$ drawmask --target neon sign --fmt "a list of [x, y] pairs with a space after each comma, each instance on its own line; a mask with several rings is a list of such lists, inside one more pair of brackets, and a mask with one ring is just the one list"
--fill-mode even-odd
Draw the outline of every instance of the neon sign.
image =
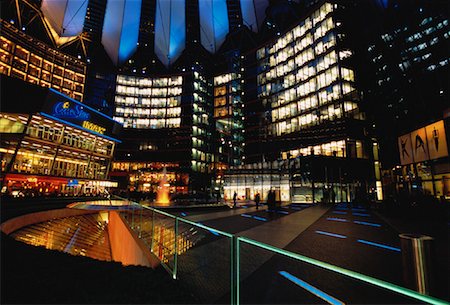
[[96, 132], [102, 134], [106, 131], [106, 128], [99, 126], [91, 122], [87, 121], [83, 121], [82, 126], [83, 127], [85, 128]]
[[72, 108], [70, 103], [71, 102], [68, 101], [64, 102], [59, 102], [54, 105], [52, 115], [59, 118], [68, 119], [73, 119], [85, 121], [85, 120], [89, 120], [90, 116], [89, 112], [84, 111], [82, 106], [75, 104]]

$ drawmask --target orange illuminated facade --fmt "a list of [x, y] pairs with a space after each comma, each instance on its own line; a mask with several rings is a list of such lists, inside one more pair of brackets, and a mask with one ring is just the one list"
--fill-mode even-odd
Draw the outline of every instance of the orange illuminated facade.
[[0, 73], [6, 75], [48, 88], [52, 88], [76, 100], [82, 101], [85, 87], [86, 77], [86, 64], [82, 61], [58, 51], [29, 36], [5, 21], [1, 19], [0, 50]]

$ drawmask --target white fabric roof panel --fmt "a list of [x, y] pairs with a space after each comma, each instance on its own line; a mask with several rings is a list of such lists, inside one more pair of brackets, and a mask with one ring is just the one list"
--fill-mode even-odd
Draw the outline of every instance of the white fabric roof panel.
[[248, 28], [254, 32], [258, 32], [258, 31], [262, 24], [265, 18], [265, 11], [269, 4], [269, 0], [240, 0], [241, 11], [242, 13], [243, 22]]
[[139, 36], [140, 16], [142, 0], [108, 0], [106, 7], [105, 17], [103, 26], [102, 37], [102, 43], [106, 51], [114, 64], [118, 65], [126, 61], [133, 55], [137, 48], [138, 36]]
[[229, 31], [229, 24], [226, 0], [199, 0], [200, 31], [201, 39], [201, 44], [211, 53], [215, 53], [223, 43]]
[[181, 54], [185, 48], [186, 40], [186, 31], [185, 0], [157, 0], [156, 6], [155, 27], [155, 53], [157, 56], [166, 67], [170, 66]]
[[83, 29], [86, 12], [87, 10], [88, 0], [42, 0], [41, 6], [41, 10], [55, 32], [61, 37], [70, 37], [79, 35]]

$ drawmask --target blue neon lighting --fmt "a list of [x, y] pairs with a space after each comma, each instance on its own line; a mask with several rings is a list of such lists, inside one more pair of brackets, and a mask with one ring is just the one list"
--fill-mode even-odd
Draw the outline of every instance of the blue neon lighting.
[[155, 18], [155, 53], [162, 63], [167, 67], [176, 61], [185, 48], [186, 39], [185, 18], [185, 0], [157, 0]]
[[328, 232], [322, 231], [320, 231], [316, 230], [315, 232], [319, 234], [325, 235], [333, 237], [341, 238], [343, 239], [348, 238], [344, 235], [342, 235]]
[[251, 218], [262, 221], [267, 221], [267, 219], [262, 217], [256, 216], [254, 216]]
[[285, 271], [279, 271], [278, 273], [287, 279], [306, 290], [318, 297], [333, 305], [342, 305], [345, 304], [341, 301], [333, 297], [304, 281]]
[[279, 210], [275, 211], [280, 214], [283, 214], [288, 215], [289, 213], [290, 212]]
[[199, 2], [200, 31], [201, 37], [201, 43], [205, 49], [211, 53], [215, 53], [223, 43], [229, 31], [229, 24], [226, 0], [203, 0]]
[[74, 105], [74, 107], [69, 107], [71, 106], [69, 102], [59, 102], [54, 105], [52, 115], [59, 118], [64, 119], [72, 119], [84, 121], [85, 120], [89, 120], [90, 116], [91, 115], [87, 112], [83, 110], [83, 106], [79, 105]]
[[291, 209], [300, 211], [301, 210], [303, 209], [299, 207], [290, 207]]
[[91, 133], [104, 138], [114, 141], [118, 143], [122, 143], [123, 142], [119, 140], [96, 132], [92, 130], [87, 129], [83, 127], [72, 123], [55, 117], [42, 112], [39, 113], [39, 114], [45, 117], [62, 123], [78, 129], [83, 130], [87, 132]]
[[370, 217], [370, 215], [365, 213], [351, 213], [356, 216]]
[[363, 225], [377, 227], [381, 227], [381, 224], [367, 222], [361, 221], [354, 221], [354, 223]]
[[102, 43], [109, 56], [116, 65], [120, 64], [124, 62], [133, 55], [137, 48], [138, 36], [139, 34], [140, 16], [141, 6], [142, 0], [109, 0], [107, 2], [105, 15], [102, 34]]
[[[88, 109], [88, 110], [100, 115], [108, 119], [109, 120], [113, 120], [112, 118], [101, 112], [97, 110], [70, 97], [65, 95], [62, 93], [52, 88], [49, 88], [49, 92], [50, 91], [61, 96], [66, 99], [70, 100], [70, 101], [83, 107], [84, 108]], [[121, 123], [119, 123], [115, 121], [117, 124], [124, 125]]]
[[401, 249], [396, 247], [389, 246], [382, 244], [377, 243], [364, 240], [358, 239], [357, 241], [361, 243], [369, 245], [386, 249], [398, 252], [401, 252]]
[[363, 212], [367, 211], [367, 209], [361, 208], [352, 208], [352, 211], [363, 211]]
[[208, 230], [209, 232], [216, 236], [220, 236], [220, 234], [212, 230]]
[[325, 219], [333, 221], [345, 222], [349, 222], [348, 221], [347, 219], [337, 218], [329, 217]]
[[347, 212], [339, 211], [333, 211], [334, 214], [338, 214], [345, 215], [347, 214]]
[[252, 218], [252, 216], [247, 214], [241, 214], [242, 217]]
[[183, 216], [187, 216], [187, 213], [183, 212], [180, 214]]

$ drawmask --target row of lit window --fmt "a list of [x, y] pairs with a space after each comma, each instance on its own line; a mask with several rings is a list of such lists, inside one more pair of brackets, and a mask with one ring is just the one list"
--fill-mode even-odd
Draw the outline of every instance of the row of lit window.
[[159, 108], [155, 109], [143, 108], [125, 108], [117, 107], [116, 110], [116, 114], [117, 116], [121, 115], [137, 117], [148, 117], [148, 116], [160, 118], [169, 117], [179, 117], [181, 114], [181, 109], [180, 107], [170, 108]]
[[180, 87], [157, 88], [146, 88], [132, 87], [120, 85], [118, 85], [115, 91], [119, 94], [137, 96], [145, 97], [158, 96], [164, 97], [171, 96], [177, 96], [182, 94], [182, 88]]
[[[342, 109], [340, 104], [333, 104], [317, 109], [319, 110], [304, 114], [295, 116], [295, 110], [293, 112], [291, 107], [281, 108], [272, 112], [272, 121], [280, 119], [277, 115], [282, 115], [284, 116], [284, 120], [272, 123], [270, 129], [272, 134], [277, 136], [299, 131], [308, 127], [317, 125], [323, 122], [341, 118], [343, 114]], [[357, 104], [352, 102], [344, 102], [344, 111], [349, 112], [357, 109]], [[291, 118], [285, 119], [288, 116], [294, 116]]]
[[[259, 87], [260, 92], [259, 95], [261, 97], [273, 95], [275, 93], [280, 92], [282, 93], [277, 95], [277, 100], [280, 104], [287, 103], [308, 95], [325, 87], [327, 87], [339, 79], [339, 69], [335, 66], [316, 76], [309, 79], [308, 81], [301, 83], [294, 87], [291, 87], [297, 83], [294, 76], [287, 77], [283, 83], [277, 83], [264, 85]], [[354, 75], [353, 70], [341, 67], [341, 73], [342, 79], [352, 82], [354, 81]], [[284, 89], [289, 88], [291, 89]]]
[[149, 87], [154, 87], [177, 86], [181, 86], [183, 81], [182, 76], [175, 76], [167, 78], [154, 78], [140, 77], [121, 75], [117, 75], [117, 84], [124, 85], [132, 86]]
[[272, 54], [284, 48], [291, 42], [304, 35], [314, 27], [316, 27], [315, 32], [317, 32], [316, 36], [318, 37], [324, 33], [334, 25], [332, 21], [325, 20], [328, 14], [333, 11], [333, 7], [330, 3], [326, 3], [312, 14], [311, 18], [307, 18], [301, 23], [293, 29], [282, 36], [271, 47], [259, 49], [257, 52], [257, 59], [260, 59], [266, 56], [266, 54]]
[[181, 123], [181, 118], [156, 119], [152, 119], [130, 118], [126, 118], [114, 116], [114, 120], [120, 123], [122, 123], [124, 128], [134, 128], [151, 129], [172, 128], [176, 128], [180, 127]]
[[[336, 112], [335, 108], [340, 106], [340, 104], [332, 104], [315, 110], [317, 107], [317, 98], [314, 98], [302, 100], [302, 101], [292, 103], [288, 105], [272, 110], [272, 121], [285, 120], [289, 118], [298, 117], [299, 114], [307, 112], [313, 109], [316, 113], [318, 112], [322, 114], [323, 111], [323, 117], [332, 117]], [[357, 104], [355, 102], [347, 101], [344, 104], [344, 111], [349, 112], [357, 108]]]
[[166, 98], [146, 98], [130, 97], [116, 96], [115, 99], [116, 105], [125, 105], [136, 106], [140, 105], [145, 106], [158, 108], [169, 107], [176, 107], [181, 105], [181, 96]]
[[[321, 70], [337, 61], [335, 51], [329, 53], [322, 57], [317, 56], [321, 54], [325, 51], [331, 49], [335, 44], [335, 40], [334, 35], [329, 35], [331, 36], [326, 36], [330, 39], [325, 42], [321, 41], [315, 47], [316, 55], [318, 58], [315, 62], [309, 63], [310, 61], [314, 59], [314, 52], [312, 48], [309, 48], [298, 54], [292, 59], [287, 62], [283, 61], [285, 64], [278, 64], [275, 57], [269, 59], [269, 64], [263, 61], [260, 64], [261, 69], [265, 74], [266, 82], [276, 78], [281, 77], [297, 69], [302, 69], [310, 67], [320, 66]], [[281, 57], [284, 58], [285, 56]]]
[[225, 74], [214, 77], [214, 86], [219, 86], [223, 84], [225, 84], [229, 82], [238, 78], [238, 74], [234, 73], [228, 73], [226, 74]]
[[316, 44], [317, 45], [313, 46], [312, 36], [307, 36], [302, 40], [302, 44], [301, 48], [297, 43], [293, 48], [292, 46], [288, 47], [273, 55], [268, 58], [260, 60], [260, 63], [267, 63], [267, 59], [270, 66], [270, 67], [274, 67], [284, 62], [296, 54], [295, 61], [298, 68], [314, 58], [314, 52], [316, 53], [316, 57], [321, 54], [335, 45], [335, 41], [336, 39], [334, 33], [330, 32], [320, 40], [316, 40]]
[[[344, 139], [339, 141], [333, 141], [325, 143], [318, 145], [301, 148], [288, 151], [291, 158], [295, 158], [299, 156], [318, 155], [329, 156], [342, 157], [346, 157], [346, 143]], [[362, 150], [362, 146], [361, 141], [357, 141], [357, 147]]]

